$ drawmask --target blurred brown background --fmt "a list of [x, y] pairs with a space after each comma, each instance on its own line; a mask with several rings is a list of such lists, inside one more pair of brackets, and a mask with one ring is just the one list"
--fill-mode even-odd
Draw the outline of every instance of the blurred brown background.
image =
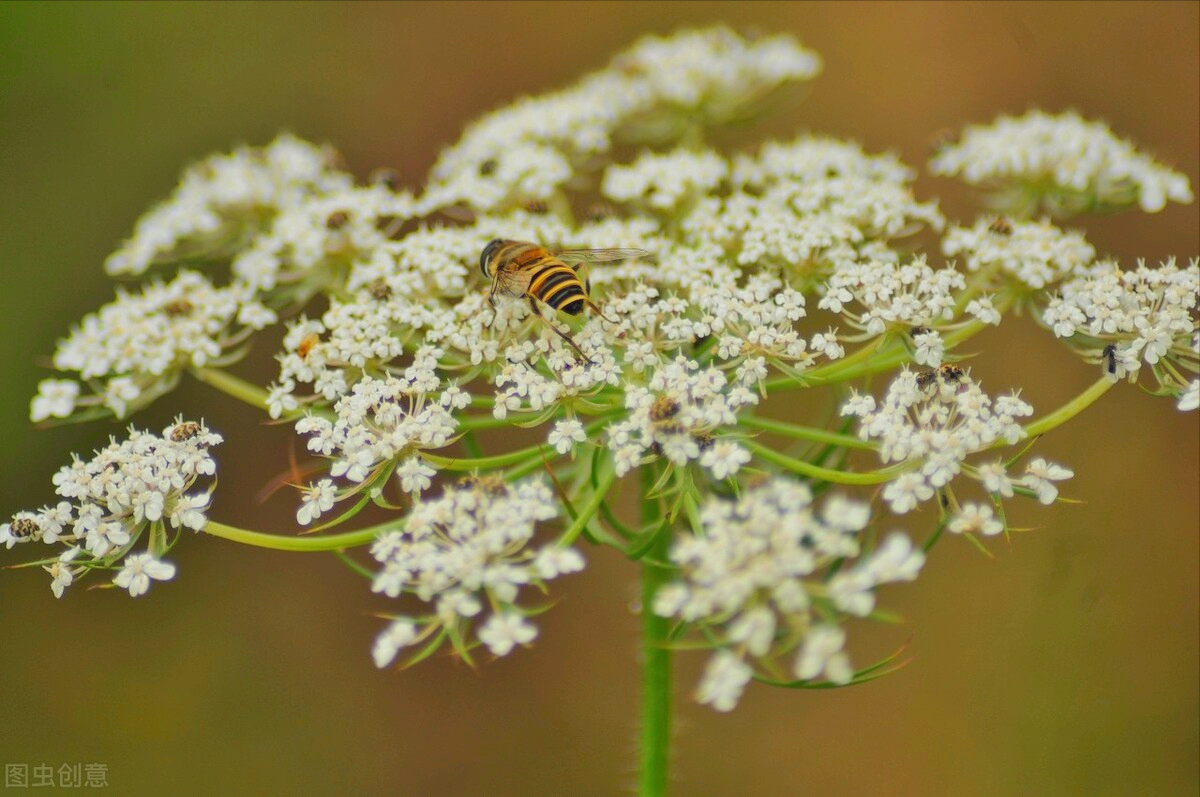
[[[919, 166], [934, 131], [1036, 106], [1100, 117], [1198, 182], [1198, 4], [777, 4], [680, 2], [533, 4], [0, 4], [0, 272], [3, 276], [0, 513], [39, 506], [53, 498], [50, 477], [74, 449], [86, 453], [120, 429], [105, 424], [36, 432], [27, 423], [28, 401], [46, 371], [36, 366], [72, 322], [112, 297], [100, 263], [143, 210], [169, 191], [186, 162], [241, 142], [264, 143], [282, 128], [337, 145], [356, 174], [386, 164], [417, 186], [437, 153], [472, 117], [521, 95], [561, 86], [645, 33], [719, 22], [764, 32], [790, 31], [822, 54], [827, 68], [803, 106], [750, 132], [755, 138], [807, 129], [858, 139], [871, 151], [893, 148]], [[615, 554], [593, 551], [588, 572], [560, 584], [536, 648], [474, 671], [443, 657], [403, 673], [376, 671], [368, 653], [384, 603], [332, 558], [261, 551], [193, 536], [176, 548], [177, 580], [140, 599], [76, 588], [55, 602], [42, 572], [0, 572], [0, 761], [7, 763], [105, 762], [113, 794], [199, 794], [610, 795], [634, 783], [637, 621], [629, 609], [637, 574]], [[1086, 503], [1014, 511], [1017, 525], [1038, 526], [987, 560], [959, 539], [942, 543], [919, 582], [882, 591], [882, 603], [909, 618], [902, 628], [851, 624], [851, 653], [862, 664], [910, 638], [911, 665], [890, 678], [857, 689], [792, 693], [752, 687], [735, 713], [720, 716], [689, 701], [702, 657], [681, 658], [674, 776], [678, 795], [1195, 795], [1199, 778], [1197, 417], [1122, 385], [1075, 422], [1045, 438], [1039, 450], [1077, 470], [1065, 493]], [[264, 474], [285, 468], [290, 433], [200, 386], [186, 387], [134, 420], [160, 429], [175, 412], [204, 416], [225, 435], [214, 519], [287, 530], [295, 498], [253, 503]], [[977, 341], [976, 373], [993, 394], [1015, 386], [1041, 411], [1057, 406], [1098, 376], [1025, 319], [1013, 319]], [[1124, 261], [1200, 253], [1196, 205], [1082, 222], [1098, 249]], [[921, 178], [921, 196], [938, 196], [950, 218], [973, 219], [972, 198], [950, 181]]]

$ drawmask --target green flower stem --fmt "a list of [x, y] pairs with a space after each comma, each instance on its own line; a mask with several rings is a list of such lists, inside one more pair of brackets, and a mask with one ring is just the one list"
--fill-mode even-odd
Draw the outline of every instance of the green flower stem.
[[[198, 380], [216, 389], [264, 412], [269, 412], [267, 404], [268, 391], [218, 368], [203, 367], [190, 369], [190, 373]], [[297, 409], [283, 414], [283, 418], [288, 419], [302, 418], [307, 412], [327, 418], [332, 417], [331, 411], [323, 406]]]
[[[662, 797], [667, 793], [671, 713], [671, 651], [668, 645], [671, 621], [655, 614], [652, 609], [656, 592], [671, 579], [671, 570], [662, 564], [669, 560], [670, 533], [658, 533], [642, 561], [642, 584], [641, 605], [643, 636], [643, 683], [640, 752], [639, 795], [643, 797]], [[661, 513], [657, 499], [647, 497], [657, 480], [653, 467], [645, 466], [641, 469], [642, 479], [642, 522], [645, 529], [661, 521]]]
[[317, 536], [291, 536], [271, 534], [241, 529], [210, 520], [204, 525], [203, 532], [210, 535], [242, 544], [282, 551], [315, 552], [328, 552], [363, 546], [372, 543], [381, 534], [394, 529], [399, 524], [394, 520], [356, 531], [333, 535]]
[[464, 431], [511, 426], [513, 420], [506, 418], [502, 419], [498, 419], [490, 415], [481, 415], [479, 416], [465, 416], [457, 419], [457, 428]]
[[504, 454], [474, 458], [470, 457], [458, 458], [441, 457], [427, 452], [421, 452], [420, 456], [432, 465], [440, 470], [458, 471], [475, 470], [491, 470], [503, 468], [523, 463], [527, 460], [538, 456], [544, 444], [533, 446]]
[[792, 472], [831, 483], [855, 485], [870, 485], [888, 482], [904, 471], [916, 466], [916, 462], [886, 469], [861, 473], [848, 472], [825, 468], [779, 453], [766, 446], [751, 440], [744, 440], [743, 444], [759, 457], [782, 467]]
[[[791, 376], [782, 376], [767, 380], [766, 387], [768, 391], [849, 381], [867, 375], [891, 369], [910, 359], [910, 354], [899, 339], [893, 339], [882, 347], [872, 344], [866, 345], [843, 359], [831, 362], [803, 373], [801, 383]], [[943, 336], [944, 344], [947, 351], [978, 333], [989, 325], [974, 320]], [[1008, 308], [1009, 300], [1003, 299], [995, 304], [997, 310], [1002, 313]]]
[[[519, 465], [543, 456], [547, 459], [553, 459], [559, 456], [557, 450], [547, 448], [546, 444], [539, 443], [534, 445], [508, 453], [485, 457], [443, 457], [422, 451], [420, 456], [431, 464], [440, 469], [454, 471], [475, 470], [490, 470]], [[596, 420], [584, 428], [585, 433], [589, 438], [597, 433], [611, 422], [610, 415]]]
[[739, 417], [738, 422], [740, 426], [776, 433], [795, 438], [847, 448], [874, 450], [878, 447], [874, 444], [854, 436], [798, 425], [783, 421], [755, 416]]
[[1059, 426], [1081, 412], [1101, 397], [1116, 383], [1106, 377], [1102, 377], [1073, 399], [1055, 411], [1024, 427], [1027, 434], [1031, 437], [1043, 434]]
[[600, 468], [598, 483], [585, 504], [581, 506], [575, 519], [571, 525], [564, 533], [558, 544], [564, 546], [571, 544], [583, 531], [599, 509], [603, 501], [616, 479], [615, 470], [611, 461], [606, 458], [604, 463]]
[[267, 411], [267, 402], [268, 392], [262, 388], [220, 369], [207, 367], [191, 368], [191, 373], [196, 379], [209, 385], [260, 410]]

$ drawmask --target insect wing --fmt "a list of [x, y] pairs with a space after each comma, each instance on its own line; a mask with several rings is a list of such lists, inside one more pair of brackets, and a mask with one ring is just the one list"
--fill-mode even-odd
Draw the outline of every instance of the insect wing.
[[653, 253], [643, 249], [578, 249], [556, 251], [554, 255], [565, 263], [577, 263], [581, 262], [602, 263], [614, 262], [643, 257], [649, 257]]

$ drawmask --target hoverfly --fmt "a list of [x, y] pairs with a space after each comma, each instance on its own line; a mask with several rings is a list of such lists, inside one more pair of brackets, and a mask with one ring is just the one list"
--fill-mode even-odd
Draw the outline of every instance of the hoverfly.
[[492, 280], [488, 301], [494, 307], [496, 294], [514, 297], [528, 297], [532, 312], [544, 321], [582, 356], [589, 360], [573, 339], [544, 317], [539, 310], [538, 302], [571, 315], [578, 315], [588, 306], [598, 315], [613, 324], [588, 297], [588, 287], [576, 271], [579, 262], [608, 263], [652, 255], [645, 249], [596, 249], [550, 250], [534, 243], [500, 239], [494, 239], [486, 245], [480, 256], [480, 269], [484, 276]]

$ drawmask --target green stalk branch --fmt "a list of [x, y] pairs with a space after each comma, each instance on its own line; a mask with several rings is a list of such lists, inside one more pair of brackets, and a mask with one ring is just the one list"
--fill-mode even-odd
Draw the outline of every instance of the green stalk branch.
[[857, 485], [870, 485], [888, 482], [906, 470], [916, 466], [916, 463], [882, 470], [856, 473], [825, 468], [785, 455], [752, 440], [746, 440], [741, 443], [763, 459], [780, 466], [792, 472], [830, 483]]
[[598, 483], [585, 504], [579, 509], [578, 514], [572, 524], [565, 532], [559, 542], [561, 546], [569, 545], [580, 535], [597, 512], [616, 479], [615, 471], [610, 460], [606, 462], [601, 467]]
[[246, 530], [209, 520], [201, 531], [208, 535], [251, 546], [283, 551], [310, 552], [326, 552], [337, 551], [371, 544], [381, 534], [395, 529], [399, 524], [394, 520], [360, 530], [333, 535], [315, 536], [295, 536], [279, 535]]
[[191, 368], [190, 373], [198, 380], [245, 403], [267, 412], [267, 400], [268, 392], [264, 389], [220, 369], [207, 367]]
[[744, 427], [781, 434], [790, 437], [842, 447], [867, 450], [874, 450], [878, 447], [873, 443], [861, 439], [855, 436], [790, 423], [783, 421], [755, 416], [739, 417], [738, 424]]
[[1031, 437], [1041, 435], [1059, 426], [1081, 412], [1101, 397], [1116, 383], [1105, 376], [1093, 383], [1090, 387], [1055, 411], [1029, 424], [1025, 428], [1026, 433]]

